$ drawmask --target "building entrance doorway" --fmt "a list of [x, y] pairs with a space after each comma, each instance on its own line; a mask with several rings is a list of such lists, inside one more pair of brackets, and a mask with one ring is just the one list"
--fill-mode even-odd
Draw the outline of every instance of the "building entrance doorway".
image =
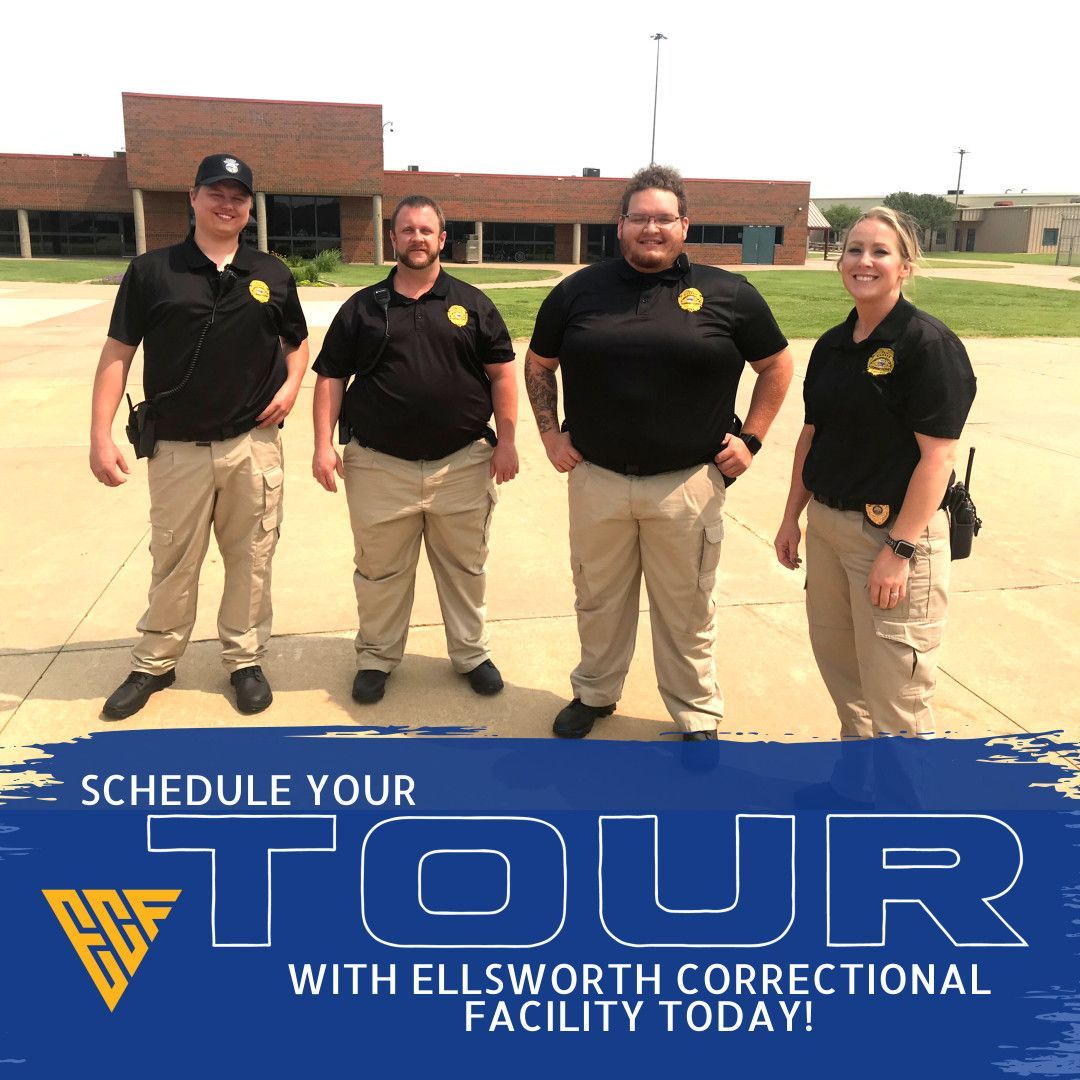
[[776, 228], [771, 226], [761, 226], [749, 225], [743, 227], [742, 264], [772, 264], [774, 260], [774, 252], [776, 240]]

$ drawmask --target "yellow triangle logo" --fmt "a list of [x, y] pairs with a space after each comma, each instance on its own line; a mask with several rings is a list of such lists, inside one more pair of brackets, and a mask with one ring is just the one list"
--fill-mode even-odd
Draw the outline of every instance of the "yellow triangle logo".
[[110, 1011], [114, 1010], [158, 932], [158, 924], [168, 917], [181, 890], [166, 890], [54, 889], [43, 890], [43, 894]]

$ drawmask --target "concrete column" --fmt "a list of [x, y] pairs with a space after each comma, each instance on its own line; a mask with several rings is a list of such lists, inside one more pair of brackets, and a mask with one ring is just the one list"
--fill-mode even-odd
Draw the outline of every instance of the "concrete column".
[[25, 259], [32, 259], [32, 254], [28, 214], [26, 210], [22, 209], [17, 209], [17, 217], [21, 257]]
[[577, 265], [582, 262], [581, 253], [581, 245], [582, 227], [580, 223], [574, 223], [572, 227], [572, 239], [571, 260], [572, 264]]
[[474, 221], [474, 231], [478, 240], [478, 262], [483, 263], [483, 221]]
[[265, 193], [259, 191], [254, 193], [254, 209], [256, 217], [257, 241], [258, 249], [264, 253], [268, 252], [268, 233], [266, 215], [266, 204]]
[[143, 201], [143, 192], [139, 189], [132, 189], [135, 231], [135, 246], [137, 255], [143, 254], [147, 251], [145, 220]]
[[374, 247], [374, 254], [373, 261], [375, 265], [384, 265], [383, 218], [382, 195], [373, 195], [372, 200], [372, 216]]

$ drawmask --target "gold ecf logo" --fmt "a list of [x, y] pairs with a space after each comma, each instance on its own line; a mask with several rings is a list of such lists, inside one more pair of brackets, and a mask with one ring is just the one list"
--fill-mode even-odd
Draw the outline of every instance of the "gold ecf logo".
[[45, 889], [42, 893], [110, 1011], [114, 1010], [158, 932], [158, 923], [166, 919], [180, 894], [180, 890], [146, 889], [128, 889], [121, 892], [113, 889]]
[[468, 319], [468, 313], [465, 308], [460, 305], [453, 305], [447, 309], [447, 316], [450, 322], [456, 326], [463, 327], [467, 325]]
[[249, 292], [254, 299], [261, 303], [267, 303], [270, 298], [270, 290], [266, 283], [260, 280], [256, 279], [250, 282], [249, 287]]

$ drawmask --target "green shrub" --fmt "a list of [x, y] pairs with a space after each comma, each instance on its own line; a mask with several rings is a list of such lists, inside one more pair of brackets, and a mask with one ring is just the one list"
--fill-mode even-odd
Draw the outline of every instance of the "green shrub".
[[339, 249], [327, 249], [320, 252], [311, 260], [320, 275], [330, 273], [342, 264], [342, 256]]
[[297, 256], [287, 256], [277, 252], [271, 252], [275, 257], [279, 259], [289, 268], [296, 285], [314, 285], [321, 284], [319, 271], [313, 262]]

